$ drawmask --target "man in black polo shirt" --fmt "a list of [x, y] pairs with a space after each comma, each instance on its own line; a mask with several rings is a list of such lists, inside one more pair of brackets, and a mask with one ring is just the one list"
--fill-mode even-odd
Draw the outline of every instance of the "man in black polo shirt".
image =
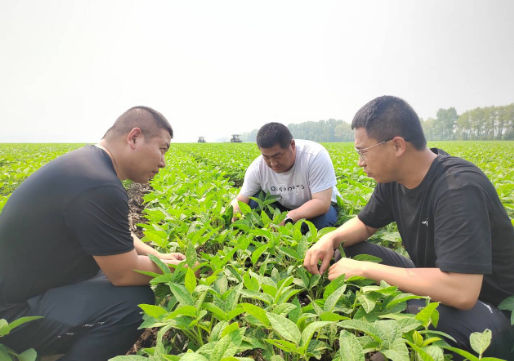
[[142, 333], [138, 328], [142, 321], [138, 304], [154, 304], [153, 292], [148, 285], [150, 278], [133, 270], [160, 272], [147, 255], [154, 254], [169, 264], [176, 264], [186, 258], [181, 254], [160, 254], [130, 233], [128, 221], [128, 197], [120, 180], [128, 179], [145, 184], [166, 165], [164, 158], [174, 132], [163, 115], [148, 107], [134, 107], [123, 113], [96, 146], [87, 146], [62, 156], [45, 165], [27, 179], [14, 191], [0, 215], [0, 317], [12, 321], [20, 317], [36, 315], [45, 317], [18, 328], [0, 341], [19, 352], [33, 346], [40, 354], [66, 354], [61, 360], [106, 360], [118, 354], [124, 354]]
[[[304, 265], [312, 274], [319, 274], [328, 269], [331, 280], [343, 274], [349, 277], [357, 275], [398, 286], [402, 291], [430, 297], [434, 301], [441, 302], [438, 329], [455, 337], [457, 347], [470, 351], [469, 337], [471, 333], [490, 329], [493, 335], [492, 344], [485, 354], [511, 360], [513, 356], [510, 352], [514, 343], [508, 317], [496, 307], [507, 297], [514, 295], [514, 229], [494, 187], [481, 170], [471, 163], [449, 155], [441, 149], [428, 149], [418, 116], [404, 100], [390, 96], [384, 96], [373, 100], [358, 111], [353, 120], [352, 127], [355, 131], [355, 146], [359, 156], [359, 166], [378, 183], [370, 200], [358, 216], [320, 239], [306, 254]], [[404, 258], [393, 251], [365, 241], [380, 228], [395, 221], [404, 245], [411, 259]], [[345, 255], [370, 254], [383, 259], [382, 265], [344, 258], [329, 268], [329, 263], [339, 245], [344, 242]], [[419, 301], [409, 301], [408, 312], [416, 313], [419, 308]]]

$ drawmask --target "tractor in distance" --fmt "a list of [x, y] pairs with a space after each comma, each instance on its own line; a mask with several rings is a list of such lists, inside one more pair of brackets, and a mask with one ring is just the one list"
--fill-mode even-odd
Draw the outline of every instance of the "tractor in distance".
[[198, 143], [206, 143], [204, 136], [200, 136], [198, 140]]
[[239, 139], [239, 135], [235, 134], [231, 135], [231, 137], [230, 142], [235, 143], [240, 143], [242, 142], [240, 138]]

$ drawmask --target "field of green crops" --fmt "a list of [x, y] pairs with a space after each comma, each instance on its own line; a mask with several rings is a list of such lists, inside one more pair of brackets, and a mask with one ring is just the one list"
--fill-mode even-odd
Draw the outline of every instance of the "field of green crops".
[[[385, 283], [378, 285], [364, 278], [354, 277], [347, 280], [341, 277], [329, 283], [326, 276], [310, 275], [302, 266], [306, 251], [326, 230], [318, 232], [313, 226], [305, 236], [300, 231], [300, 224], [277, 227], [286, 214], [266, 212], [266, 200], [261, 201], [263, 210], [254, 211], [242, 206], [243, 218], [231, 225], [232, 214], [228, 204], [236, 195], [244, 177], [245, 169], [259, 153], [255, 144], [172, 144], [167, 156], [167, 166], [152, 181], [153, 192], [144, 196], [146, 204], [143, 240], [151, 243], [161, 251], [177, 251], [186, 254], [188, 267], [179, 266], [174, 272], [155, 258], [164, 275], [152, 274], [157, 301], [155, 305], [141, 305], [145, 318], [142, 328], [159, 328], [156, 347], [140, 350], [138, 356], [120, 356], [115, 360], [181, 360], [186, 361], [283, 360], [364, 360], [379, 350], [390, 360], [407, 361], [416, 359], [444, 361], [446, 345], [439, 334], [429, 327], [438, 323], [437, 303], [427, 301], [427, 307], [416, 316], [400, 313], [405, 309], [407, 300], [420, 297], [405, 293]], [[440, 142], [430, 144], [475, 163], [486, 173], [495, 186], [510, 217], [514, 219], [514, 142]], [[332, 156], [341, 195], [339, 224], [358, 214], [370, 196], [375, 182], [367, 178], [357, 165], [357, 157], [352, 143], [328, 143], [324, 145]], [[40, 166], [55, 157], [80, 145], [0, 145], [0, 193], [5, 201], [16, 185]], [[399, 235], [393, 224], [373, 236], [373, 240], [402, 252]], [[202, 277], [196, 278], [192, 270], [198, 261], [202, 266]], [[476, 335], [478, 345], [488, 335]]]

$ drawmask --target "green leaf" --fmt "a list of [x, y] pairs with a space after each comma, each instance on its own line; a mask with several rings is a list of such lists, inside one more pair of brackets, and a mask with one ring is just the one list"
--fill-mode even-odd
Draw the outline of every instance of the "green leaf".
[[[416, 351], [416, 352], [423, 361], [434, 361], [434, 360], [431, 355], [427, 353], [424, 349], [418, 346], [411, 342], [406, 340], [405, 342], [409, 344], [414, 351]], [[475, 360], [471, 360], [469, 361], [473, 361]]]
[[323, 327], [334, 323], [330, 321], [315, 321], [317, 322], [313, 322], [306, 327], [303, 331], [301, 337], [301, 341], [300, 345], [306, 348], [308, 347], [310, 340], [311, 342], [312, 337], [317, 330]]
[[356, 336], [349, 332], [344, 330], [342, 330], [340, 334], [339, 343], [339, 352], [342, 360], [347, 361], [365, 361], [365, 359], [362, 348]]
[[194, 305], [194, 302], [191, 296], [188, 291], [184, 286], [175, 284], [173, 283], [169, 283], [168, 285], [171, 291], [175, 297], [181, 304], [186, 305]]
[[[470, 361], [479, 361], [479, 358], [468, 352], [454, 347], [445, 347], [445, 349], [449, 350], [462, 356], [466, 359]], [[483, 358], [482, 360], [484, 360]]]
[[176, 309], [176, 310], [172, 312], [165, 318], [162, 320], [164, 321], [168, 320], [173, 319], [180, 316], [186, 316], [196, 318], [198, 313], [196, 307], [192, 306], [183, 306]]
[[260, 300], [268, 304], [268, 305], [272, 304], [273, 300], [273, 298], [269, 295], [254, 291], [246, 290], [240, 290], [239, 292], [243, 297], [255, 299]]
[[262, 253], [268, 249], [268, 244], [266, 244], [256, 249], [253, 253], [251, 259], [252, 263], [255, 265], [262, 254]]
[[165, 274], [170, 274], [172, 273], [170, 269], [162, 260], [155, 256], [150, 254], [148, 254], [148, 257], [160, 268], [164, 275]]
[[374, 325], [367, 322], [365, 322], [357, 320], [346, 320], [338, 323], [338, 325], [346, 329], [351, 329], [363, 332], [370, 336], [377, 341], [381, 343], [382, 341], [378, 334], [378, 330], [374, 327]]
[[366, 312], [366, 313], [370, 313], [375, 307], [377, 302], [380, 297], [380, 296], [374, 293], [367, 293], [363, 294], [358, 294], [357, 298], [363, 308]]
[[270, 325], [270, 321], [266, 315], [266, 311], [265, 311], [261, 308], [249, 303], [241, 303], [240, 305], [242, 306], [246, 313], [247, 313], [254, 317], [267, 327], [271, 326]]
[[514, 296], [511, 296], [506, 299], [499, 304], [498, 308], [501, 310], [514, 311]]
[[431, 321], [432, 320], [432, 316], [434, 312], [437, 312], [436, 308], [439, 306], [439, 302], [433, 302], [435, 303], [431, 303], [425, 307], [417, 314], [415, 318], [420, 321], [421, 321], [424, 327], [427, 327]]
[[382, 347], [388, 349], [392, 348], [395, 340], [402, 337], [402, 332], [398, 323], [394, 320], [381, 320], [375, 322], [374, 326], [377, 331], [378, 335], [382, 340]]
[[[110, 358], [109, 361], [146, 361], [150, 360], [146, 357], [134, 355], [129, 355], [127, 356], [117, 356], [113, 358]], [[204, 358], [202, 359], [189, 359], [189, 361], [208, 361], [208, 360]], [[181, 360], [184, 360], [184, 358], [181, 358]], [[197, 354], [192, 354], [195, 355]]]
[[19, 360], [22, 361], [35, 361], [37, 358], [37, 352], [32, 348], [20, 353], [19, 356]]
[[[9, 330], [13, 331], [12, 330], [17, 327], [28, 322], [30, 322], [38, 319], [45, 318], [42, 316], [29, 316], [27, 317], [22, 317], [18, 319], [15, 320], [9, 324]], [[1, 325], [1, 319], [0, 322], [0, 329], [2, 328]]]
[[265, 339], [265, 341], [285, 351], [285, 352], [292, 353], [294, 354], [299, 353], [299, 349], [297, 345], [293, 343], [283, 340], [269, 339]]
[[140, 304], [139, 307], [149, 316], [156, 319], [159, 319], [164, 315], [168, 314], [168, 311], [164, 308], [160, 306], [151, 305], [145, 304]]
[[443, 351], [440, 347], [436, 346], [430, 346], [424, 348], [428, 355], [429, 354], [431, 356], [434, 361], [444, 361], [444, 355]]
[[354, 260], [361, 261], [365, 261], [369, 262], [378, 263], [382, 262], [382, 259], [378, 257], [367, 254], [360, 254], [353, 257]]
[[5, 319], [0, 319], [0, 337], [4, 336], [8, 334], [9, 334], [10, 330], [11, 330], [8, 323]]
[[247, 273], [246, 272], [243, 276], [243, 281], [244, 285], [248, 290], [255, 291], [259, 291], [260, 286], [257, 278], [253, 277]]
[[[208, 361], [210, 360], [200, 354], [194, 353], [186, 353], [181, 359], [180, 357], [180, 361]], [[143, 359], [149, 361], [147, 360], [149, 359], [145, 358]]]
[[347, 285], [343, 284], [328, 296], [325, 301], [324, 310], [326, 312], [331, 312], [334, 308], [339, 300], [344, 294], [346, 290], [346, 286]]
[[221, 308], [217, 306], [213, 303], [202, 303], [202, 308], [212, 313], [218, 320], [222, 321], [226, 321], [227, 319], [227, 315]]
[[267, 312], [266, 314], [269, 320], [274, 331], [278, 333], [282, 337], [287, 340], [293, 342], [297, 345], [299, 345], [301, 340], [301, 334], [298, 328], [295, 323], [288, 319], [282, 316]]
[[479, 354], [479, 358], [482, 358], [481, 357], [485, 351], [490, 345], [492, 337], [492, 333], [491, 330], [487, 329], [482, 333], [478, 332], [473, 332], [470, 336], [470, 343], [473, 350]]
[[251, 213], [252, 211], [251, 207], [246, 203], [239, 201], [238, 202], [238, 203], [241, 213], [244, 215]]
[[389, 359], [393, 361], [408, 361], [410, 360], [409, 356], [409, 352], [407, 347], [405, 344], [404, 340], [400, 338], [397, 338], [388, 350], [381, 350], [382, 353]]
[[197, 285], [196, 277], [191, 267], [187, 269], [185, 277], [185, 286], [189, 293], [192, 295]]

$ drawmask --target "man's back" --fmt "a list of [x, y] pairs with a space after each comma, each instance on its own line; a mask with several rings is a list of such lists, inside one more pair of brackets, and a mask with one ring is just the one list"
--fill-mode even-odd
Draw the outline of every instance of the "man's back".
[[[93, 146], [87, 146], [56, 159], [43, 167], [23, 182], [13, 194], [0, 215], [0, 308], [25, 301], [29, 298], [43, 293], [49, 289], [84, 280], [96, 274], [99, 268], [91, 255], [132, 249], [130, 234], [127, 222], [128, 209], [126, 194], [114, 170], [109, 156], [102, 150]], [[110, 227], [109, 234], [115, 236], [115, 240], [111, 242], [107, 251], [102, 249], [106, 231], [101, 228]]]

